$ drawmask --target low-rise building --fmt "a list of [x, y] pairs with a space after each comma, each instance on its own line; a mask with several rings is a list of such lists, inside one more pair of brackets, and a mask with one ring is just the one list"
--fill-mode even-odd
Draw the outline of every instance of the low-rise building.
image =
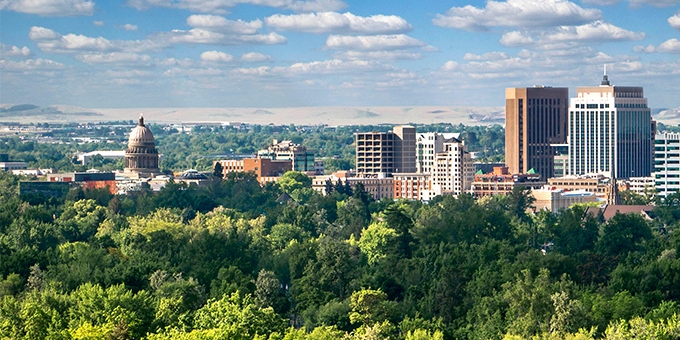
[[272, 144], [265, 149], [258, 151], [258, 158], [265, 158], [279, 161], [284, 160], [291, 161], [293, 171], [308, 172], [314, 173], [316, 169], [314, 155], [313, 151], [309, 150], [305, 147], [299, 144], [294, 143], [291, 141], [283, 141], [273, 140]]
[[552, 212], [559, 212], [557, 211], [568, 209], [571, 205], [579, 203], [588, 203], [597, 202], [597, 197], [593, 193], [581, 190], [577, 191], [567, 191], [560, 189], [556, 189], [548, 187], [532, 190], [531, 193], [535, 200], [533, 206], [537, 211], [540, 210], [545, 209]]
[[355, 173], [351, 171], [339, 171], [330, 175], [316, 176], [312, 178], [312, 188], [317, 191], [325, 195], [327, 194], [326, 189], [328, 182], [335, 187], [339, 183], [343, 185], [349, 184], [354, 189], [360, 182], [365, 191], [371, 195], [376, 201], [385, 198], [394, 198], [394, 182], [392, 177], [379, 176], [375, 177], [356, 177]]
[[113, 194], [118, 192], [116, 177], [116, 174], [112, 172], [100, 172], [95, 170], [95, 171], [64, 173], [48, 174], [47, 179], [48, 182], [73, 182], [78, 184], [84, 189], [108, 189]]
[[8, 172], [16, 170], [26, 170], [27, 168], [27, 163], [25, 162], [6, 161], [4, 162], [0, 162], [0, 171], [4, 171]]
[[112, 160], [116, 160], [125, 158], [125, 150], [115, 150], [111, 151], [95, 151], [84, 153], [77, 153], [77, 160], [83, 165], [87, 165], [94, 156], [100, 156], [104, 159]]
[[473, 195], [477, 198], [487, 196], [492, 196], [500, 194], [508, 194], [516, 187], [525, 187], [529, 189], [539, 189], [547, 183], [541, 181], [539, 174], [532, 173], [520, 174], [510, 174], [506, 166], [501, 167], [495, 167], [492, 173], [485, 174], [478, 172], [474, 177], [471, 190]]
[[67, 182], [57, 182], [35, 181], [19, 181], [19, 192], [21, 196], [46, 197], [50, 197], [61, 198], [65, 196], [69, 192], [71, 184]]
[[263, 183], [275, 181], [287, 171], [292, 171], [292, 160], [276, 160], [265, 158], [246, 158], [241, 160], [221, 160], [213, 163], [213, 168], [215, 168], [215, 164], [217, 163], [221, 164], [223, 177], [232, 172], [251, 172], [255, 174], [260, 182]]
[[393, 191], [394, 199], [424, 200], [423, 192], [431, 189], [430, 175], [426, 173], [393, 173], [393, 184], [394, 186]]
[[619, 183], [619, 190], [628, 190], [640, 195], [645, 196], [649, 195], [653, 197], [656, 194], [655, 179], [654, 177], [632, 177], [627, 180], [624, 180]]
[[606, 199], [610, 196], [611, 190], [610, 179], [602, 175], [594, 175], [592, 176], [568, 176], [548, 179], [548, 186], [555, 189], [561, 189], [565, 191], [586, 191], [595, 194], [597, 198]]

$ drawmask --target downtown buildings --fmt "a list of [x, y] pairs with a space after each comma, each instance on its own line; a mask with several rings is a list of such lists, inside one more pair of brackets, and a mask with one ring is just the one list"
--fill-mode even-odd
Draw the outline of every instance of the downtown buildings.
[[[605, 175], [608, 179], [610, 190], [615, 195], [608, 195], [608, 200], [616, 200], [617, 179], [638, 180], [650, 177], [653, 169], [653, 162], [655, 123], [651, 120], [651, 112], [642, 87], [611, 85], [606, 72], [599, 86], [577, 87], [576, 96], [568, 100], [568, 89], [539, 86], [528, 88], [506, 88], [506, 162], [511, 174], [539, 173], [543, 180], [564, 176], [578, 180], [590, 176]], [[658, 159], [666, 159], [667, 155], [657, 156], [658, 183], [676, 183], [672, 180], [664, 181], [665, 174], [674, 174], [665, 169], [676, 169], [672, 166], [666, 166]], [[659, 153], [662, 147], [658, 144], [656, 149]]]
[[416, 133], [416, 128], [411, 126], [397, 126], [388, 132], [364, 132], [355, 134], [356, 150], [356, 172], [358, 178], [389, 178], [393, 180], [394, 186], [394, 198], [400, 198], [422, 200], [427, 200], [437, 195], [449, 194], [458, 195], [469, 191], [474, 173], [474, 167], [471, 156], [466, 150], [465, 146], [459, 134], [423, 133]]

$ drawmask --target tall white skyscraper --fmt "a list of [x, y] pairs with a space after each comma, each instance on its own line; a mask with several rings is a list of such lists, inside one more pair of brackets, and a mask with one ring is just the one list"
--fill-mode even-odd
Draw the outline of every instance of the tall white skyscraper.
[[606, 72], [599, 87], [578, 87], [576, 98], [571, 99], [569, 110], [568, 132], [569, 156], [569, 174], [576, 175], [599, 173], [613, 175], [617, 178], [625, 178], [650, 176], [652, 168], [652, 152], [653, 138], [651, 112], [641, 87], [615, 86], [610, 84]]

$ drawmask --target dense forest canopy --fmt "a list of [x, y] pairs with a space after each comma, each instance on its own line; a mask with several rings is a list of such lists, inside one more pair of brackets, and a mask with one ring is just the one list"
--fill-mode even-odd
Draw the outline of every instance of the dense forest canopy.
[[[282, 183], [261, 187], [252, 174], [230, 173], [225, 179], [215, 178], [208, 187], [200, 188], [172, 182], [156, 194], [145, 192], [130, 196], [113, 196], [106, 191], [73, 189], [64, 200], [17, 195], [18, 178], [4, 173], [0, 175], [0, 339], [345, 339], [631, 339], [677, 339], [680, 335], [680, 275], [680, 232], [680, 194], [658, 203], [650, 221], [637, 214], [617, 215], [607, 222], [578, 205], [559, 213], [526, 213], [532, 201], [525, 189], [474, 201], [469, 195], [439, 197], [427, 204], [408, 201], [374, 201], [361, 189], [335, 185], [327, 197], [313, 192], [303, 174], [289, 173]], [[298, 201], [276, 202], [284, 191]]]
[[[680, 257], [680, 193], [657, 202], [650, 221], [637, 214], [615, 216], [608, 221], [578, 205], [562, 212], [527, 213], [533, 199], [521, 187], [509, 194], [476, 200], [467, 195], [439, 197], [429, 203], [385, 200], [375, 201], [361, 188], [329, 183], [330, 195], [324, 197], [311, 189], [309, 177], [290, 171], [279, 183], [260, 186], [253, 174], [231, 173], [225, 178], [213, 178], [209, 186], [200, 188], [172, 181], [158, 193], [146, 191], [127, 196], [113, 196], [105, 190], [72, 189], [64, 199], [18, 195], [18, 176], [0, 172], [0, 339], [536, 339], [680, 339]], [[253, 126], [245, 130], [231, 127], [196, 128], [187, 134], [152, 124], [165, 171], [177, 171], [192, 168], [209, 171], [214, 158], [252, 154], [275, 139], [301, 143], [325, 159], [328, 171], [354, 167], [354, 131], [391, 131], [392, 125], [340, 127]], [[62, 171], [86, 170], [74, 160], [76, 151], [123, 150], [133, 123], [125, 121], [79, 129], [77, 125], [65, 125], [46, 132], [51, 143], [25, 136], [0, 137], [0, 152], [33, 168], [55, 168]], [[502, 161], [504, 134], [502, 126], [418, 125], [418, 132], [460, 132], [470, 151], [484, 152], [485, 160]], [[104, 170], [122, 169], [122, 162], [95, 158], [89, 166]], [[73, 138], [84, 135], [101, 142], [77, 143]], [[295, 200], [279, 202], [284, 192]]]

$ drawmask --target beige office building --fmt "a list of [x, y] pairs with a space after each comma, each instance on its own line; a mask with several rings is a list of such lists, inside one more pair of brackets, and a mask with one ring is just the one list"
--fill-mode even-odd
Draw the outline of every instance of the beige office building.
[[566, 144], [567, 140], [568, 116], [569, 99], [568, 88], [558, 88], [539, 86], [524, 88], [506, 88], [506, 120], [505, 161], [510, 173], [515, 174], [527, 173], [532, 168], [544, 180], [552, 176], [554, 169], [554, 160], [555, 150], [551, 144]]

